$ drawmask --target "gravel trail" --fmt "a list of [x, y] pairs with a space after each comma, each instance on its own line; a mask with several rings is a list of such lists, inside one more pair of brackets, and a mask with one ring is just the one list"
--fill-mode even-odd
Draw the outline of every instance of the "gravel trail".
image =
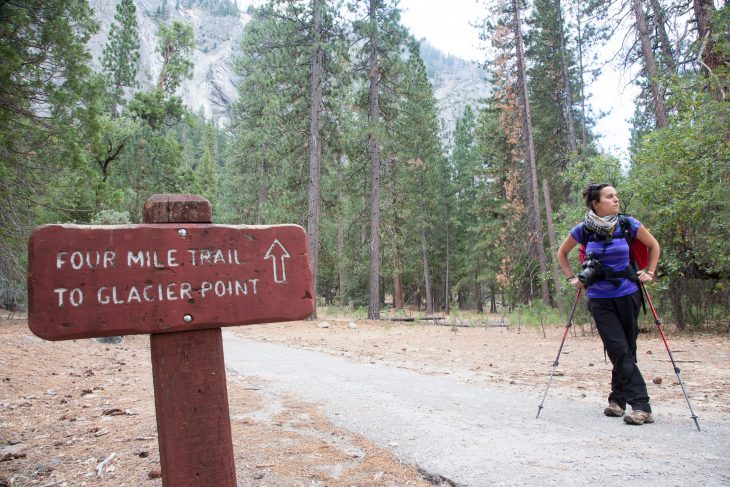
[[372, 441], [388, 448], [404, 461], [415, 464], [433, 479], [443, 479], [441, 485], [477, 486], [580, 485], [630, 483], [648, 486], [730, 486], [730, 419], [699, 420], [702, 431], [698, 432], [687, 408], [667, 410], [655, 406], [656, 423], [639, 427], [625, 425], [621, 419], [603, 417], [601, 405], [562, 400], [549, 394], [539, 419], [534, 418], [544, 389], [529, 394], [490, 387], [461, 384], [446, 376], [422, 375], [396, 367], [370, 363], [353, 363], [335, 356], [246, 339], [231, 333], [224, 333], [224, 344], [227, 369], [243, 376], [255, 376], [261, 379], [262, 392], [274, 398], [283, 393], [291, 393], [306, 401], [318, 404], [335, 425], [363, 435]]

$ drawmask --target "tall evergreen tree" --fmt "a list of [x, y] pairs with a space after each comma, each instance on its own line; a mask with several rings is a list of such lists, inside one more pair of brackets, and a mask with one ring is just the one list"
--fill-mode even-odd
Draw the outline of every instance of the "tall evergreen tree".
[[528, 44], [526, 54], [532, 62], [528, 74], [529, 78], [530, 100], [534, 110], [539, 116], [533, 118], [535, 144], [539, 181], [547, 177], [559, 195], [564, 193], [564, 188], [558, 185], [557, 174], [567, 167], [571, 153], [576, 153], [578, 146], [575, 124], [573, 78], [569, 65], [572, 65], [572, 52], [567, 45], [561, 2], [557, 0], [536, 0], [530, 22], [532, 28], [527, 36]]
[[368, 319], [380, 319], [380, 261], [381, 257], [380, 242], [380, 201], [381, 143], [376, 132], [381, 117], [380, 96], [378, 85], [380, 80], [380, 65], [381, 55], [378, 44], [379, 39], [378, 12], [378, 7], [382, 8], [382, 4], [376, 0], [369, 0], [368, 26], [369, 30], [369, 75], [369, 119], [370, 129], [368, 134], [370, 161], [370, 244], [369, 289]]
[[139, 51], [140, 47], [135, 5], [134, 0], [120, 0], [116, 7], [116, 13], [108, 35], [107, 42], [102, 55], [102, 67], [109, 78], [113, 91], [114, 105], [111, 113], [116, 116], [117, 108], [123, 96], [123, 88], [137, 86], [136, 78], [140, 55]]
[[[312, 2], [288, 1], [271, 2], [251, 10], [252, 19], [245, 27], [237, 69], [242, 78], [234, 119], [236, 135], [235, 152], [228, 159], [228, 167], [251, 188], [247, 197], [234, 203], [259, 222], [294, 221], [307, 226], [314, 275], [319, 276], [319, 253], [325, 251], [323, 241], [335, 244], [321, 233], [322, 188], [342, 153], [338, 148], [340, 103], [337, 97], [347, 98], [347, 94], [338, 90], [347, 84], [347, 76], [341, 65], [346, 56], [341, 25], [332, 4], [323, 0]], [[329, 290], [338, 286], [329, 284], [324, 289]]]
[[473, 296], [474, 305], [478, 312], [483, 311], [480, 296], [482, 283], [481, 278], [482, 270], [485, 266], [484, 253], [473, 251], [479, 247], [480, 231], [485, 222], [481, 217], [482, 168], [483, 154], [479, 150], [476, 137], [476, 116], [471, 106], [467, 105], [464, 111], [456, 123], [452, 156], [454, 196], [453, 215], [454, 257], [456, 266], [454, 290], [459, 294], [460, 307], [466, 307], [466, 296]]
[[644, 62], [644, 67], [653, 98], [653, 110], [656, 126], [658, 128], [664, 128], [668, 126], [667, 110], [666, 109], [664, 89], [656, 61], [649, 30], [644, 3], [642, 0], [632, 0], [632, 7], [636, 22], [635, 26]]
[[367, 100], [363, 107], [368, 114], [367, 125], [368, 152], [370, 172], [370, 234], [369, 283], [368, 318], [378, 319], [380, 315], [381, 295], [380, 291], [381, 235], [380, 217], [382, 160], [392, 154], [382, 152], [386, 145], [386, 126], [396, 118], [397, 114], [394, 110], [399, 98], [395, 84], [402, 66], [401, 57], [404, 51], [406, 36], [405, 30], [400, 23], [400, 12], [390, 0], [367, 0], [355, 23], [355, 32], [364, 42], [363, 48], [358, 54], [358, 71], [363, 83], [368, 89], [363, 101]]
[[537, 168], [537, 160], [533, 132], [532, 111], [529, 94], [526, 65], [526, 59], [523, 44], [521, 25], [521, 0], [512, 0], [513, 29], [514, 33], [517, 62], [518, 66], [517, 73], [523, 122], [523, 137], [526, 178], [528, 185], [528, 199], [530, 203], [528, 207], [528, 236], [530, 244], [530, 253], [539, 266], [540, 276], [538, 276], [542, 290], [542, 298], [545, 305], [550, 305], [549, 290], [545, 278], [547, 267], [543, 238], [543, 229]]
[[216, 130], [213, 122], [207, 122], [205, 129], [205, 133], [203, 141], [203, 150], [202, 157], [197, 165], [196, 176], [196, 182], [198, 183], [199, 193], [210, 201], [213, 207], [217, 207], [218, 197], [219, 180], [217, 158], [218, 160], [218, 146], [216, 138]]
[[195, 46], [194, 34], [191, 25], [175, 20], [171, 25], [161, 24], [157, 32], [158, 40], [157, 52], [162, 57], [162, 64], [157, 84], [157, 89], [169, 95], [173, 95], [184, 79], [192, 78], [193, 64], [190, 57]]
[[[421, 57], [418, 43], [412, 40], [408, 46], [408, 55], [402, 82], [404, 97], [399, 105], [398, 116], [394, 122], [395, 132], [391, 138], [397, 141], [395, 164], [407, 163], [405, 185], [394, 178], [388, 178], [394, 186], [393, 190], [399, 193], [412, 195], [410, 199], [415, 202], [409, 215], [404, 218], [406, 229], [413, 228], [412, 234], [419, 235], [418, 244], [420, 250], [423, 287], [427, 314], [433, 314], [435, 304], [443, 301], [443, 294], [434, 292], [436, 281], [440, 282], [442, 290], [445, 270], [442, 264], [445, 256], [436, 249], [443, 249], [446, 229], [443, 211], [448, 207], [449, 174], [446, 169], [445, 158], [441, 144], [436, 101]], [[398, 213], [407, 208], [395, 207], [391, 210]], [[435, 272], [438, 268], [438, 278]]]
[[309, 253], [313, 275], [313, 286], [316, 294], [318, 279], [320, 235], [321, 195], [321, 161], [322, 157], [321, 134], [323, 101], [322, 96], [323, 91], [324, 51], [323, 0], [311, 0], [312, 18], [312, 44], [309, 110], [309, 174], [308, 197], [307, 228], [309, 240]]

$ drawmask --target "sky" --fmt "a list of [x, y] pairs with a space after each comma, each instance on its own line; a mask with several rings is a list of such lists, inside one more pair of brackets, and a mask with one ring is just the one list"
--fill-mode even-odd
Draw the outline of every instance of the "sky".
[[[486, 60], [485, 44], [479, 40], [479, 30], [471, 25], [485, 16], [486, 9], [484, 0], [400, 0], [399, 6], [402, 10], [402, 22], [413, 34], [417, 39], [425, 38], [433, 46], [439, 50], [470, 61], [482, 62]], [[597, 121], [595, 130], [600, 137], [599, 144], [602, 149], [618, 157], [624, 162], [628, 160], [628, 148], [630, 140], [630, 127], [628, 121], [633, 114], [636, 89], [630, 82], [630, 74], [618, 70], [609, 65], [604, 68], [600, 77], [593, 81], [587, 90], [591, 96], [590, 103], [595, 114], [606, 113], [604, 117]], [[605, 59], [612, 57], [619, 48], [617, 41], [606, 45], [601, 55]]]

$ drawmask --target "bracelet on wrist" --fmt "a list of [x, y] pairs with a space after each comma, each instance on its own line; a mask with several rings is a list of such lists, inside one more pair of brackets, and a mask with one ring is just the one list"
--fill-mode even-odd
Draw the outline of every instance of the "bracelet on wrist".
[[655, 273], [654, 271], [646, 271], [646, 274], [651, 275], [649, 276], [654, 277]]

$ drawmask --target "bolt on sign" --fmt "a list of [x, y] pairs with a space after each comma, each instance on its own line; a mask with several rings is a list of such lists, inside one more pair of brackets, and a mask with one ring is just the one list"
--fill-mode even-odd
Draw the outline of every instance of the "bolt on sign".
[[312, 283], [305, 231], [297, 225], [257, 226], [236, 226], [201, 224], [143, 224], [114, 226], [46, 225], [34, 229], [29, 243], [29, 326], [36, 335], [51, 340], [183, 331], [225, 326], [295, 320], [308, 317], [313, 311]]

